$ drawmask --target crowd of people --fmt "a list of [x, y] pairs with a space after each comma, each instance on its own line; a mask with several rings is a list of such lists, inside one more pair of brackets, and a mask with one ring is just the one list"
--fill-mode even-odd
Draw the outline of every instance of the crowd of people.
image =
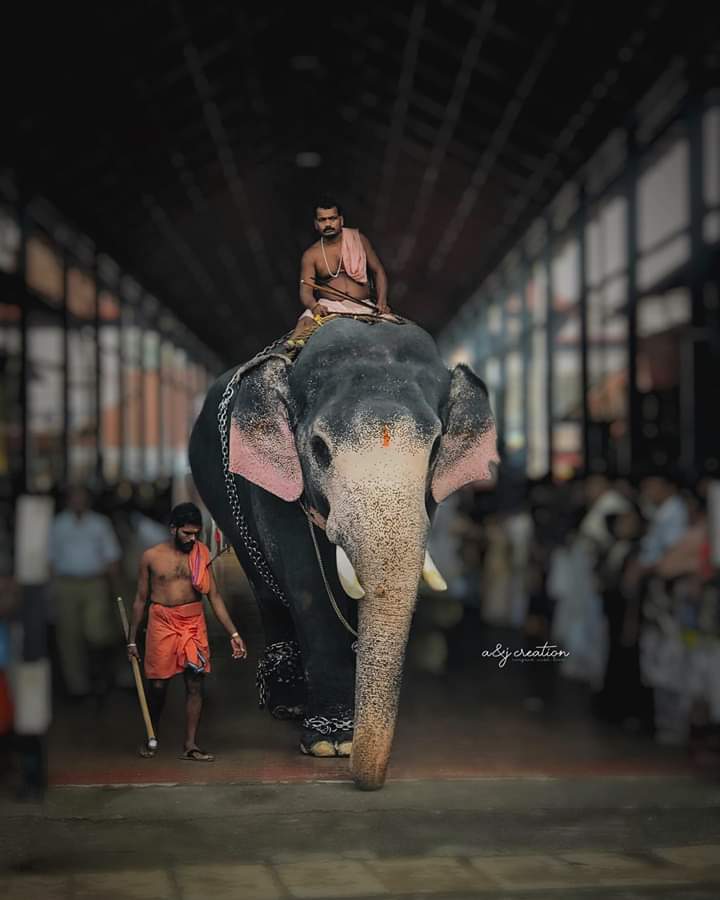
[[[450, 590], [469, 607], [479, 606], [482, 622], [515, 630], [527, 646], [547, 641], [566, 652], [558, 668], [560, 675], [586, 684], [592, 710], [600, 718], [626, 730], [647, 733], [660, 743], [687, 746], [699, 761], [720, 762], [720, 581], [713, 546], [712, 516], [719, 483], [709, 476], [687, 479], [667, 470], [647, 470], [630, 479], [598, 473], [559, 484], [515, 478], [507, 470], [494, 492], [467, 490], [459, 495], [448, 524], [458, 552]], [[534, 676], [526, 705], [539, 710], [547, 703], [548, 678]]]

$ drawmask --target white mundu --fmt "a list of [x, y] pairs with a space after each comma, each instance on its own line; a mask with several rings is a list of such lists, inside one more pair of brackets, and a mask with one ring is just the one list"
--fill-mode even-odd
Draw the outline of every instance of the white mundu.
[[49, 581], [49, 537], [54, 507], [52, 497], [24, 495], [18, 498], [15, 519], [15, 571], [17, 583], [21, 585], [41, 585]]

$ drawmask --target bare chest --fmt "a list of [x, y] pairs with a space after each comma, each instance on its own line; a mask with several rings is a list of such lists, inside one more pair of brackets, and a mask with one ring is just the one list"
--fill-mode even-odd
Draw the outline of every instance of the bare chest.
[[191, 578], [189, 566], [187, 559], [169, 559], [153, 566], [151, 569], [151, 576], [153, 583], [159, 586], [180, 583], [191, 583]]
[[342, 248], [340, 245], [336, 246], [326, 244], [324, 247], [318, 246], [315, 258], [315, 267], [317, 276], [323, 280], [325, 280], [337, 277], [343, 272], [342, 257]]

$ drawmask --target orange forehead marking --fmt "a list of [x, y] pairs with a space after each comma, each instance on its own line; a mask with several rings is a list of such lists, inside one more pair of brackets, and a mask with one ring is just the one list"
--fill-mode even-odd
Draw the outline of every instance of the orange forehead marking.
[[383, 447], [388, 447], [390, 443], [390, 433], [387, 425], [383, 425]]

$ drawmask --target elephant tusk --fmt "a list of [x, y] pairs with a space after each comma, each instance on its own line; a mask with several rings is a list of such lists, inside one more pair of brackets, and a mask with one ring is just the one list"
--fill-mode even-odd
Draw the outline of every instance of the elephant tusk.
[[338, 544], [336, 547], [336, 562], [339, 579], [345, 593], [352, 598], [357, 600], [365, 597], [365, 592], [358, 579], [353, 566], [344, 550]]
[[447, 583], [435, 565], [429, 553], [426, 550], [423, 568], [423, 577], [427, 584], [434, 590], [439, 591], [443, 591], [447, 590]]

